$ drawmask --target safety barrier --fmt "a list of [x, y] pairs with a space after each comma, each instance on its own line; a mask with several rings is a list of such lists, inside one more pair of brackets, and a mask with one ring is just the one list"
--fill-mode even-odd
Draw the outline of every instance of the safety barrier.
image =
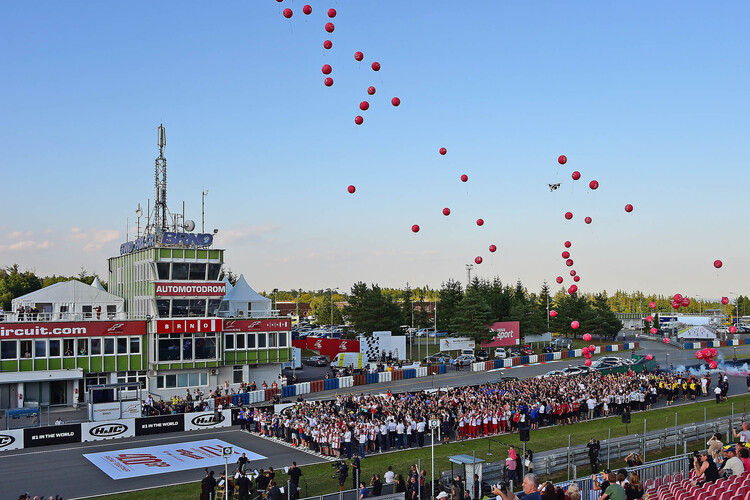
[[426, 368], [429, 375], [439, 374], [439, 365], [432, 365]]
[[311, 393], [315, 392], [319, 392], [324, 390], [324, 383], [323, 379], [318, 381], [314, 381], [310, 382], [310, 391]]
[[560, 354], [560, 358], [558, 359], [568, 359], [569, 357], [569, 351], [565, 350], [567, 351], [562, 351], [558, 354]]
[[310, 393], [310, 382], [305, 382], [297, 384], [297, 389], [296, 391], [298, 395], [306, 394]]
[[560, 351], [552, 353], [553, 355], [553, 359], [556, 360], [560, 360], [562, 356], [562, 354]]
[[441, 364], [438, 368], [438, 372], [439, 374], [443, 374], [447, 373], [447, 365], [443, 364]]
[[369, 372], [366, 376], [366, 384], [377, 383], [378, 383], [379, 379], [379, 377], [377, 373], [373, 374]]
[[289, 385], [282, 387], [281, 394], [281, 398], [291, 397], [296, 395], [296, 386], [294, 385]]
[[404, 379], [408, 379], [415, 378], [416, 376], [416, 369], [410, 368], [412, 369], [404, 369]]
[[529, 356], [528, 357], [528, 363], [530, 364], [537, 363], [538, 361], [538, 355], [531, 355]]
[[404, 377], [403, 370], [394, 370], [391, 372], [392, 376], [392, 380], [403, 380]]
[[521, 362], [521, 358], [519, 357], [516, 357], [512, 358], [512, 366], [518, 366], [522, 364]]
[[484, 362], [475, 362], [471, 364], [471, 371], [475, 371], [473, 372], [479, 371], [483, 371], [485, 368]]
[[354, 384], [354, 380], [353, 376], [349, 376], [345, 377], [341, 377], [339, 380], [339, 387], [341, 388], [345, 388], [352, 387]]
[[617, 352], [619, 350], [619, 346], [617, 345], [610, 345], [612, 346], [607, 346], [609, 347], [611, 352]]
[[272, 400], [274, 396], [278, 395], [281, 391], [277, 388], [267, 388], [265, 391], [265, 400], [268, 401]]
[[333, 390], [339, 388], [339, 380], [338, 378], [334, 378], [332, 379], [327, 379], [323, 381], [324, 383], [323, 390]]
[[417, 368], [416, 369], [416, 377], [424, 377], [428, 375], [428, 371], [427, 367], [419, 367]]
[[367, 383], [367, 379], [365, 374], [359, 374], [353, 376], [353, 385], [356, 386], [364, 385]]
[[382, 372], [375, 374], [377, 378], [377, 381], [381, 383], [388, 382], [392, 380], [392, 372]]
[[548, 362], [554, 360], [554, 354], [556, 353], [546, 353], [544, 356], [544, 361]]

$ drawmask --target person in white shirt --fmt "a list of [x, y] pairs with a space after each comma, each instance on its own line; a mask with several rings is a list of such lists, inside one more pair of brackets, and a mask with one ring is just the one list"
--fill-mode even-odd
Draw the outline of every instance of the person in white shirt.
[[426, 425], [424, 419], [421, 419], [416, 425], [417, 439], [417, 443], [420, 448], [424, 446], [424, 437], [425, 429]]
[[394, 480], [395, 474], [392, 469], [392, 465], [389, 465], [385, 474], [384, 473], [385, 484], [393, 484]]
[[729, 472], [729, 475], [734, 475], [738, 476], [744, 474], [745, 470], [744, 465], [741, 459], [736, 456], [736, 451], [734, 447], [731, 447], [725, 451], [726, 460], [724, 462], [723, 466], [720, 470], [720, 472]]

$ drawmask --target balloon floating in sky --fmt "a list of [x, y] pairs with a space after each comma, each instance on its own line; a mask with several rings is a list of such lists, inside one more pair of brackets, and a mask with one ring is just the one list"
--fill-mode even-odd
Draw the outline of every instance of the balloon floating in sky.
[[448, 209], [447, 207], [442, 210], [443, 215], [447, 216], [450, 215], [451, 212], [449, 208]]
[[730, 326], [728, 330], [730, 334], [734, 334], [737, 333], [737, 328], [733, 325], [731, 326]]
[[589, 348], [590, 352], [592, 352], [592, 353], [596, 351], [596, 346], [592, 345], [590, 345]]
[[[668, 337], [666, 337], [663, 339], [664, 343], [669, 344], [670, 342], [670, 338]], [[655, 328], [652, 328], [651, 332], [654, 334], [658, 332], [659, 331]]]
[[574, 217], [573, 216], [572, 212], [566, 212], [565, 214], [565, 218], [568, 220], [570, 220]]
[[364, 122], [363, 118], [361, 115], [357, 115], [355, 118], [355, 124], [360, 125]]
[[570, 257], [570, 253], [567, 251], [563, 251], [561, 255], [562, 255], [562, 258], [566, 259]]
[[655, 309], [657, 307], [657, 303], [652, 301], [653, 302], [650, 302], [649, 306], [651, 309]]
[[289, 19], [290, 18], [293, 16], [293, 12], [292, 9], [288, 8], [286, 8], [285, 10], [284, 8], [283, 15], [284, 17]]
[[581, 278], [579, 278], [581, 277], [576, 275], [576, 276], [573, 277], [574, 282], [579, 282]]
[[592, 365], [592, 361], [590, 359], [586, 359], [588, 360], [585, 360], [584, 365], [588, 367]]
[[560, 155], [558, 158], [558, 163], [562, 165], [564, 165], [566, 162], [567, 164], [567, 157], [564, 155]]
[[570, 241], [565, 241], [564, 245], [566, 248], [570, 248], [572, 244], [571, 243]]
[[447, 149], [445, 147], [441, 147], [439, 150], [439, 154], [442, 155], [446, 155], [447, 153]]
[[362, 61], [364, 57], [363, 53], [361, 51], [357, 51], [354, 55], [355, 60], [360, 61]]
[[582, 177], [581, 176], [580, 172], [576, 171], [575, 171], [571, 173], [573, 181], [574, 180], [578, 180]]
[[686, 307], [690, 305], [690, 299], [686, 297], [684, 297], [681, 301], [681, 306], [682, 306]]
[[683, 298], [684, 297], [680, 294], [678, 293], [673, 296], [673, 301], [676, 302], [680, 302]]
[[650, 315], [649, 315], [646, 317], [646, 321], [651, 322], [653, 321], [653, 317]]
[[599, 187], [599, 185], [598, 181], [594, 180], [591, 180], [589, 184], [590, 189], [595, 190]]
[[478, 256], [475, 259], [475, 263], [477, 264], [481, 264], [483, 260], [482, 257]]
[[570, 267], [570, 265], [571, 267], [574, 263], [572, 259], [567, 259], [566, 262], [566, 266]]
[[303, 6], [303, 13], [306, 15], [310, 15], [312, 12], [312, 7], [308, 4]]
[[349, 185], [347, 189], [350, 194], [351, 194], [355, 193], [356, 189], [354, 185]]
[[578, 329], [579, 327], [580, 326], [578, 321], [573, 321], [571, 324], [571, 328], [574, 329]]
[[397, 97], [393, 97], [391, 101], [391, 102], [394, 107], [398, 107], [400, 104], [401, 103], [400, 98]]
[[362, 101], [359, 106], [361, 110], [365, 111], [369, 109], [369, 102], [367, 101]]
[[412, 232], [415, 233], [419, 232], [420, 228], [418, 224], [417, 226], [416, 224], [411, 227]]
[[328, 17], [331, 18], [335, 18], [337, 13], [335, 9], [331, 8], [330, 8], [327, 13]]
[[626, 204], [625, 207], [625, 211], [629, 213], [633, 211], [633, 205], [631, 204]]
[[698, 359], [703, 359], [704, 357], [704, 353], [700, 350], [695, 353], [695, 357]]
[[719, 269], [720, 268], [724, 265], [723, 264], [721, 260], [715, 260], [713, 264], [715, 268]]
[[562, 276], [558, 276], [556, 279], [556, 281], [558, 284], [562, 284], [563, 283], [563, 279]]
[[332, 47], [332, 41], [330, 40], [325, 40], [323, 43], [324, 48], [327, 49], [331, 49]]
[[332, 86], [334, 82], [332, 78], [330, 77], [328, 77], [324, 79], [324, 85], [328, 87]]
[[729, 301], [728, 297], [722, 297], [721, 299], [721, 303], [724, 305], [726, 305], [730, 302]]
[[557, 312], [555, 310], [551, 310], [549, 314], [551, 318], [552, 316], [553, 318], [557, 316]]
[[496, 245], [492, 244], [490, 245], [489, 246], [489, 251], [493, 253], [496, 252], [497, 248]]
[[370, 86], [369, 88], [368, 86], [367, 93], [370, 95], [374, 95], [376, 92], [376, 88], [374, 86]]
[[480, 218], [479, 220], [478, 218], [476, 222], [477, 226], [483, 226], [484, 222], [484, 220]]
[[592, 337], [591, 334], [587, 333], [583, 335], [583, 340], [586, 341], [591, 341]]
[[570, 276], [574, 277], [576, 276], [576, 272], [575, 270], [571, 270], [570, 272]]
[[321, 69], [323, 74], [327, 75], [331, 73], [332, 71], [332, 67], [328, 64], [324, 64]]
[[592, 218], [587, 216], [588, 217], [585, 217], [584, 221], [586, 224], [590, 224], [592, 222]]
[[649, 361], [653, 359], [653, 355], [649, 354], [646, 357], [647, 360]]
[[377, 72], [378, 71], [382, 68], [381, 67], [380, 63], [376, 61], [377, 62], [373, 62], [371, 66], [372, 70]]
[[328, 22], [325, 26], [325, 32], [326, 30], [329, 34], [330, 33], [334, 32], [335, 28], [334, 24], [332, 22]]
[[468, 180], [468, 176], [466, 174], [462, 174], [460, 178], [462, 182], [467, 182]]
[[577, 292], [578, 289], [577, 285], [574, 284], [569, 287], [568, 292], [571, 295]]
[[715, 369], [718, 367], [718, 363], [716, 361], [712, 360], [708, 363], [709, 368], [711, 369]]

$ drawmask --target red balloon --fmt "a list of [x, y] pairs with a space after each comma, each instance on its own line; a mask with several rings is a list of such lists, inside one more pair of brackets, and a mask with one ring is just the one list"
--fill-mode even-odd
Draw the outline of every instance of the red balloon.
[[682, 295], [678, 293], [673, 296], [673, 301], [675, 302], [679, 302], [681, 301], [683, 297]]
[[325, 26], [325, 30], [329, 33], [332, 33], [335, 29], [335, 27], [333, 23], [332, 22], [328, 22]]
[[584, 363], [587, 367], [592, 365], [592, 361], [589, 359], [587, 359]]
[[573, 216], [572, 212], [566, 212], [565, 214], [565, 218], [568, 220], [572, 219], [573, 217]]
[[650, 330], [650, 331], [652, 334], [656, 334], [658, 331], [658, 329], [654, 327], [653, 326]]
[[309, 4], [303, 6], [303, 13], [306, 15], [310, 15], [312, 12], [312, 8]]
[[292, 9], [288, 8], [285, 8], [283, 12], [283, 16], [286, 18], [290, 18], [293, 16], [293, 12]]
[[592, 338], [591, 334], [587, 333], [583, 335], [583, 340], [586, 341], [590, 341]]
[[379, 62], [373, 62], [371, 66], [372, 70], [375, 71], [379, 71], [381, 68], [381, 66]]
[[442, 214], [446, 216], [450, 215], [451, 212], [450, 209], [446, 207], [446, 208], [443, 209]]
[[393, 106], [398, 107], [400, 104], [401, 103], [400, 98], [396, 97], [393, 97], [391, 101], [391, 102]]
[[650, 315], [649, 315], [646, 317], [646, 321], [651, 322], [653, 321], [653, 317]]
[[572, 179], [575, 180], [579, 180], [581, 176], [580, 172], [576, 171], [575, 170], [572, 174]]
[[282, 0], [277, 0], [277, 2], [281, 3], [282, 2], [284, 1]]
[[566, 262], [566, 266], [570, 267], [570, 265], [571, 267], [574, 263], [572, 259], [567, 259]]
[[[670, 343], [670, 339], [667, 337], [666, 337], [663, 339], [664, 343], [668, 344]], [[652, 328], [652, 333], [656, 334], [658, 330], [656, 328]]]
[[681, 305], [685, 307], [689, 306], [690, 302], [690, 299], [686, 297], [684, 297], [681, 301]]
[[579, 327], [580, 326], [578, 321], [573, 321], [571, 324], [571, 328], [574, 329], [578, 329]]
[[589, 348], [590, 352], [592, 352], [592, 353], [596, 351], [596, 346], [592, 345], [590, 345]]
[[594, 180], [591, 180], [589, 184], [590, 189], [595, 190], [599, 187], [599, 185], [598, 181]]
[[558, 163], [562, 165], [566, 163], [567, 161], [567, 157], [564, 155], [562, 155], [558, 157]]
[[552, 317], [556, 317], [557, 316], [557, 312], [555, 310], [551, 310], [549, 314], [551, 318]]
[[563, 251], [562, 254], [561, 254], [564, 259], [566, 259], [570, 257], [570, 253], [567, 251]]
[[712, 354], [711, 349], [707, 347], [707, 348], [702, 349], [701, 353], [702, 352], [704, 356], [705, 357], [710, 357]]
[[468, 176], [466, 174], [462, 174], [460, 178], [462, 182], [467, 182], [468, 180]]
[[578, 289], [577, 285], [574, 284], [570, 286], [568, 290], [568, 293], [572, 295], [572, 294], [576, 293]]
[[358, 114], [355, 118], [355, 124], [360, 125], [364, 122], [363, 117], [359, 115]]
[[445, 147], [441, 147], [439, 150], [439, 154], [442, 155], [446, 155], [447, 153], [447, 149]]
[[412, 226], [411, 230], [415, 233], [419, 232], [420, 228], [418, 224], [417, 226], [416, 224]]
[[497, 246], [493, 244], [492, 244], [490, 245], [489, 246], [489, 251], [493, 253], [496, 252]]
[[571, 270], [570, 272], [570, 276], [574, 277], [576, 276], [576, 272], [575, 270]]
[[477, 219], [476, 224], [479, 226], [483, 226], [484, 222], [484, 220], [480, 218], [481, 219]]
[[577, 276], [577, 275], [573, 277], [574, 282], [579, 282], [580, 280], [580, 276]]
[[653, 359], [653, 355], [649, 354], [646, 357], [646, 359], [650, 361], [651, 360]]
[[582, 347], [582, 353], [583, 355], [588, 357], [590, 355], [588, 347], [584, 347], [583, 349]]
[[332, 71], [332, 67], [328, 64], [324, 64], [322, 67], [322, 73], [327, 75], [331, 73]]
[[324, 80], [324, 85], [328, 87], [332, 86], [334, 82], [332, 78], [330, 77], [326, 77]]
[[715, 361], [711, 360], [708, 365], [710, 369], [715, 369], [718, 367], [718, 363]]
[[584, 221], [586, 224], [590, 224], [592, 222], [592, 218], [590, 217], [585, 217]]
[[717, 268], [717, 269], [722, 267], [723, 265], [722, 261], [720, 260], [715, 260], [714, 263], [714, 267]]
[[737, 328], [733, 325], [731, 326], [730, 326], [728, 330], [730, 334], [734, 334], [737, 333]]
[[678, 302], [672, 302], [671, 306], [675, 309], [675, 310], [680, 308], [680, 303]]
[[626, 204], [625, 207], [625, 211], [629, 213], [633, 211], [633, 205], [631, 204]]
[[483, 260], [482, 257], [478, 256], [475, 259], [475, 263], [477, 264], [481, 264]]
[[370, 86], [369, 88], [368, 86], [367, 93], [370, 95], [374, 95], [376, 92], [376, 88], [374, 86]]
[[723, 305], [727, 305], [729, 303], [729, 299], [726, 297], [722, 297], [721, 302]]
[[556, 279], [556, 281], [558, 284], [562, 284], [563, 283], [563, 279], [562, 276], [558, 276]]
[[571, 242], [569, 241], [565, 241], [564, 245], [566, 248], [570, 248], [571, 246]]
[[355, 60], [360, 61], [362, 61], [364, 57], [363, 53], [361, 51], [357, 51], [354, 55]]
[[332, 47], [332, 41], [330, 40], [325, 40], [323, 43], [324, 48], [327, 49], [331, 49]]
[[361, 110], [365, 111], [369, 109], [369, 102], [367, 101], [362, 101], [359, 106]]
[[698, 351], [695, 353], [695, 357], [698, 359], [703, 359], [704, 357], [704, 353], [702, 351]]
[[714, 348], [709, 348], [710, 354], [713, 357], [717, 355], [718, 353], [718, 351]]
[[327, 13], [329, 18], [335, 18], [337, 13], [335, 9], [331, 8], [330, 8]]
[[651, 309], [655, 309], [657, 307], [657, 303], [652, 301], [653, 302], [650, 302], [649, 306]]

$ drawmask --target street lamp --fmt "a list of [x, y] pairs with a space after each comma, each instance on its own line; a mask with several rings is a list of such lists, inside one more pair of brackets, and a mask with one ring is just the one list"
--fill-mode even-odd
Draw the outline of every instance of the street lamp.
[[331, 338], [333, 338], [333, 329], [334, 331], [333, 324], [333, 309], [334, 305], [333, 300], [333, 294], [334, 290], [338, 290], [338, 286], [334, 288], [329, 288], [330, 293], [331, 307], [331, 319], [330, 324]]
[[[277, 306], [277, 302], [276, 295], [278, 292], [278, 288], [274, 288], [272, 291], [274, 295], [273, 303], [273, 307], [274, 311], [276, 310]], [[272, 313], [273, 315], [273, 312]]]
[[730, 295], [735, 295], [736, 311], [737, 311], [736, 316], [737, 320], [739, 317], [739, 299], [738, 301], [739, 294], [736, 292], [730, 292]]
[[702, 298], [700, 295], [696, 294], [696, 296], [699, 300], [698, 299], [699, 307], [699, 315], [702, 315]]

